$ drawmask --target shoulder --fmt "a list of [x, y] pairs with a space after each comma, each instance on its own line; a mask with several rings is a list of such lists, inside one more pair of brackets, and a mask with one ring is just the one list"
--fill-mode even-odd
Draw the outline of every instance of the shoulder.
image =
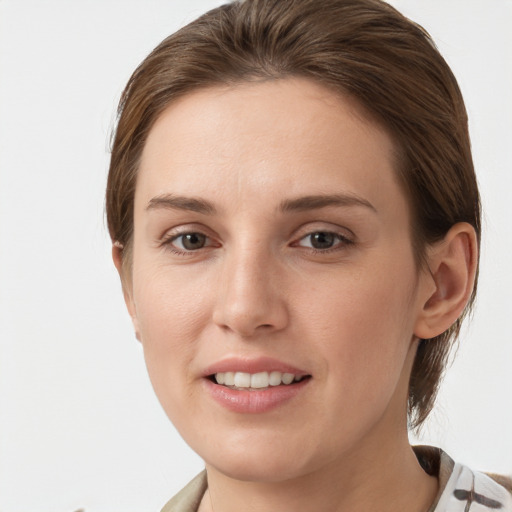
[[512, 476], [501, 475], [493, 473], [486, 473], [489, 477], [495, 481], [506, 489], [512, 494]]
[[463, 512], [469, 510], [477, 512], [493, 511], [512, 512], [512, 478], [508, 476], [480, 472], [453, 461], [448, 455], [438, 448], [420, 446], [413, 448], [420, 463], [426, 472], [437, 477], [439, 481], [439, 492], [434, 503], [429, 512]]
[[191, 481], [162, 508], [161, 512], [196, 512], [207, 487], [206, 471], [204, 471], [199, 474]]
[[440, 497], [435, 512], [444, 512], [450, 510], [459, 510], [464, 511], [468, 510], [483, 511], [491, 511], [512, 512], [512, 483], [509, 477], [497, 475], [489, 475], [472, 469], [462, 464], [455, 463], [452, 472]]
[[488, 511], [499, 510], [503, 512], [512, 512], [512, 502], [511, 481], [509, 477], [496, 475], [490, 475], [477, 471], [471, 469], [466, 466], [459, 464], [455, 464], [453, 475], [450, 479], [447, 486], [447, 499], [454, 503], [457, 501], [464, 505], [464, 510], [469, 510], [471, 506], [475, 510]]

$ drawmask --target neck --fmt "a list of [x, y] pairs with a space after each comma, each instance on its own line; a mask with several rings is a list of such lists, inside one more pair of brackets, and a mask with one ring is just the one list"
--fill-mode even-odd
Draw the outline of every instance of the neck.
[[363, 451], [357, 450], [344, 456], [327, 467], [293, 479], [277, 482], [254, 482], [240, 481], [229, 477], [212, 468], [207, 466], [209, 488], [200, 508], [200, 512], [232, 512], [242, 510], [254, 512], [273, 510], [284, 512], [309, 512], [313, 510], [321, 510], [327, 512], [340, 512], [358, 510], [372, 510], [377, 509], [382, 512], [394, 512], [398, 510], [407, 510], [411, 512], [426, 512], [435, 498], [438, 486], [437, 479], [426, 474], [420, 466], [406, 438], [404, 443], [391, 443], [383, 450], [381, 445]]

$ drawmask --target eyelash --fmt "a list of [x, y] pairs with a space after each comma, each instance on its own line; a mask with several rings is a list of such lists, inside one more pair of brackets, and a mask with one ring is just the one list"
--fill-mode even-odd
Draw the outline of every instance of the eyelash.
[[[290, 244], [291, 247], [302, 247], [311, 253], [316, 254], [327, 254], [342, 250], [348, 246], [354, 245], [355, 241], [341, 234], [334, 231], [322, 230], [314, 230], [306, 234]], [[177, 248], [173, 243], [177, 240], [188, 235], [199, 235], [204, 237], [211, 242], [212, 238], [200, 231], [189, 231], [180, 233], [171, 233], [164, 237], [161, 242], [161, 246], [173, 253], [179, 256], [188, 256], [210, 247], [220, 247], [220, 244], [208, 243], [202, 247], [195, 249], [185, 250]], [[333, 247], [329, 247], [324, 249], [320, 249], [312, 247], [307, 247], [300, 245], [300, 242], [316, 234], [320, 234], [333, 236], [335, 240]]]

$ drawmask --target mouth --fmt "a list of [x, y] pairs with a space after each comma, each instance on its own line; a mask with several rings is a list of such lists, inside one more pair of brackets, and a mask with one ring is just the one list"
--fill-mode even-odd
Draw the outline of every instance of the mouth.
[[219, 372], [212, 374], [207, 377], [210, 381], [221, 386], [234, 390], [245, 391], [263, 391], [267, 389], [275, 388], [281, 386], [292, 386], [303, 381], [311, 378], [311, 375], [298, 374], [276, 371], [263, 371], [255, 373], [251, 373], [239, 371], [229, 371], [225, 372]]
[[280, 360], [268, 357], [259, 357], [250, 359], [237, 357], [228, 357], [214, 363], [203, 372], [203, 381], [206, 393], [218, 404], [229, 411], [242, 414], [266, 413], [284, 406], [288, 403], [293, 403], [306, 393], [313, 376], [307, 372]]

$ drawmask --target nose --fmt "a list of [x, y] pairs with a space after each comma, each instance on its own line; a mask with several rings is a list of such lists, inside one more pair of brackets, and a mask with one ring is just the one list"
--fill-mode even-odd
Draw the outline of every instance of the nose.
[[235, 333], [244, 338], [256, 337], [261, 334], [267, 334], [284, 329], [288, 323], [288, 311], [284, 286], [284, 276], [279, 264], [268, 249], [263, 248], [257, 249], [249, 249], [234, 251], [225, 257], [213, 314], [213, 322], [223, 329]]

